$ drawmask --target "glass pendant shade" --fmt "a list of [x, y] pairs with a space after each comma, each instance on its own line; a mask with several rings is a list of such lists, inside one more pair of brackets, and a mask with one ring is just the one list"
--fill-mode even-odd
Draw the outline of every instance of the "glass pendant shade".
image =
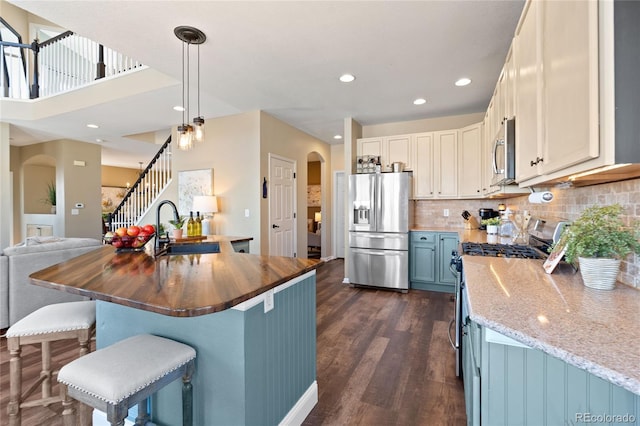
[[178, 126], [177, 130], [178, 134], [178, 148], [182, 150], [188, 150], [192, 148], [192, 144], [193, 128], [192, 126], [183, 124], [183, 125]]
[[203, 117], [197, 117], [193, 119], [194, 137], [193, 139], [197, 142], [201, 142], [204, 141], [205, 135], [205, 121]]

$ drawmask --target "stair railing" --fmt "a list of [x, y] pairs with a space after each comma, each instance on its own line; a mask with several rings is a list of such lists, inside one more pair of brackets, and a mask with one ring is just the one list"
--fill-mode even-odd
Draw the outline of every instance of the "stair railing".
[[142, 217], [147, 214], [153, 204], [172, 179], [171, 150], [171, 135], [166, 141], [144, 170], [140, 174], [137, 180], [130, 188], [120, 203], [108, 217], [108, 223], [109, 229], [113, 231], [118, 228], [139, 224]]

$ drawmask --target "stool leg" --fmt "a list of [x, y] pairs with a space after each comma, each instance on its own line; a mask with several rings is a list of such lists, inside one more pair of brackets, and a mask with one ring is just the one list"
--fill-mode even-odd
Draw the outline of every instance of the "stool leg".
[[8, 349], [10, 356], [9, 367], [10, 389], [10, 396], [7, 410], [10, 426], [20, 426], [21, 422], [21, 414], [20, 409], [22, 386], [22, 379], [21, 370], [22, 366], [20, 341], [19, 337], [7, 338]]
[[138, 414], [135, 420], [135, 424], [136, 426], [140, 426], [144, 425], [151, 420], [148, 414], [148, 399], [145, 399], [138, 404]]
[[81, 330], [78, 335], [79, 349], [79, 356], [81, 357], [89, 353], [90, 349], [89, 345], [93, 331], [93, 327], [85, 330]]
[[43, 379], [42, 384], [42, 398], [47, 398], [51, 397], [52, 390], [51, 371], [51, 355], [50, 342], [44, 340], [41, 344], [41, 353], [42, 363], [40, 377], [44, 378]]
[[195, 364], [193, 360], [188, 363], [183, 379], [182, 377], [183, 383], [182, 391], [183, 419], [183, 426], [193, 426], [193, 401], [192, 397], [193, 391], [193, 387], [191, 382], [191, 378], [193, 373]]
[[[74, 400], [68, 396], [67, 390], [67, 386], [61, 383], [60, 386], [60, 395], [62, 402], [62, 407], [63, 409], [62, 414], [63, 426], [75, 426], [76, 423], [75, 420]], [[83, 425], [81, 418], [80, 420], [80, 424]]]

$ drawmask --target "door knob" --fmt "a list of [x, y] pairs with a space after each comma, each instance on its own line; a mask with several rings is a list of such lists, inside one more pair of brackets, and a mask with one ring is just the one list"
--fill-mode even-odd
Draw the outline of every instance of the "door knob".
[[275, 228], [273, 229], [277, 228], [281, 227], [275, 224], [272, 224], [272, 228]]

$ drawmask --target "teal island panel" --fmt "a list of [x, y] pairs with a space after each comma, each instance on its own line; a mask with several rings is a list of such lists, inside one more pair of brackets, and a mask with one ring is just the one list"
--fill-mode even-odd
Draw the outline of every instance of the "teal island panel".
[[[264, 303], [251, 300], [234, 309], [196, 317], [172, 317], [102, 301], [97, 301], [97, 347], [101, 348], [136, 334], [148, 333], [173, 339], [192, 346], [197, 351], [196, 368], [193, 380], [194, 425], [278, 425], [308, 389], [316, 384], [316, 307], [315, 270], [276, 288], [274, 294], [274, 308], [265, 314]], [[182, 419], [181, 404], [181, 382], [176, 381], [158, 392], [152, 400], [152, 418], [158, 426], [180, 424]], [[130, 350], [145, 351], [144, 347]]]

